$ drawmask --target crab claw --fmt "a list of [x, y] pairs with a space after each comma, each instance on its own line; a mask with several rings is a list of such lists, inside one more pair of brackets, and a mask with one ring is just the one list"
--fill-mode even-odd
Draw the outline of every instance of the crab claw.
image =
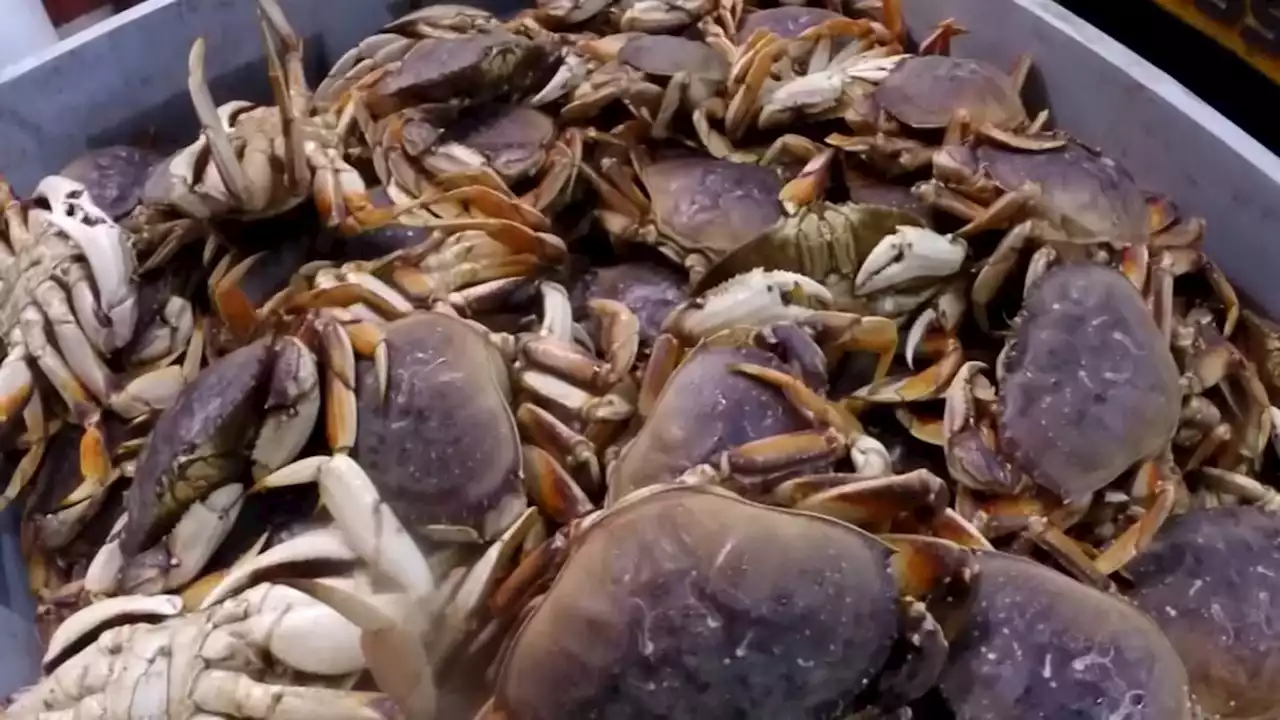
[[736, 276], [713, 288], [699, 297], [684, 303], [673, 311], [664, 323], [663, 330], [682, 338], [704, 338], [722, 330], [741, 325], [762, 325], [774, 323], [803, 321], [816, 310], [830, 307], [834, 302], [833, 295], [820, 283], [800, 273], [757, 269]]
[[948, 276], [958, 271], [967, 255], [967, 245], [959, 236], [939, 234], [927, 228], [899, 225], [896, 232], [883, 238], [868, 255], [859, 269], [854, 281], [854, 292], [858, 295], [865, 295], [891, 288], [916, 279]]

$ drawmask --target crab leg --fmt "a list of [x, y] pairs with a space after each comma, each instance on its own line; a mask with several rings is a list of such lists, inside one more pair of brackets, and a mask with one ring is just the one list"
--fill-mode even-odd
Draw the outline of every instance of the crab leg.
[[57, 284], [50, 280], [39, 284], [34, 291], [34, 298], [52, 329], [61, 355], [66, 361], [69, 369], [75, 377], [93, 396], [99, 404], [106, 404], [111, 397], [112, 374], [95, 350], [76, 319], [64, 292]]
[[56, 391], [80, 422], [85, 422], [97, 412], [96, 404], [73, 372], [50, 342], [45, 332], [45, 317], [36, 305], [28, 305], [19, 312], [19, 327], [11, 338], [10, 346], [24, 345], [41, 369], [43, 373], [52, 383]]
[[259, 210], [266, 206], [270, 189], [251, 182], [245, 169], [241, 166], [208, 87], [205, 77], [205, 40], [199, 36], [193, 43], [188, 57], [188, 88], [195, 111], [208, 141], [211, 157], [226, 188], [230, 193], [234, 202], [249, 210]]
[[524, 481], [526, 492], [537, 504], [540, 510], [557, 523], [564, 524], [583, 516], [595, 509], [595, 505], [577, 483], [549, 453], [534, 445], [525, 445], [523, 449], [524, 457]]
[[970, 297], [976, 322], [986, 332], [990, 332], [990, 323], [987, 313], [987, 307], [994, 298], [1000, 286], [1012, 270], [1022, 250], [1026, 245], [1031, 235], [1032, 227], [1029, 223], [1021, 223], [1013, 228], [1005, 235], [992, 253], [983, 263], [972, 285]]
[[23, 412], [33, 397], [34, 387], [34, 378], [29, 363], [30, 357], [20, 331], [16, 330], [10, 333], [7, 353], [0, 365], [0, 428], [7, 430], [11, 425]]
[[896, 550], [892, 560], [893, 571], [904, 599], [904, 630], [912, 640], [902, 664], [878, 680], [878, 693], [890, 706], [903, 705], [925, 694], [935, 682], [946, 660], [948, 644], [964, 625], [963, 617], [972, 596], [972, 580], [978, 569], [973, 555], [960, 546], [945, 540], [913, 535], [887, 535], [880, 537]]
[[1177, 500], [1178, 488], [1182, 483], [1181, 474], [1170, 458], [1147, 459], [1139, 468], [1134, 478], [1135, 496], [1145, 497], [1145, 513], [1110, 544], [1093, 562], [1093, 567], [1103, 575], [1109, 575], [1119, 570], [1149, 545], [1162, 525], [1173, 513]]
[[852, 396], [856, 399], [874, 403], [891, 403], [916, 402], [936, 399], [941, 396], [964, 361], [962, 347], [956, 338], [948, 338], [946, 350], [940, 359], [924, 371], [911, 376], [888, 378], [870, 384], [859, 390]]
[[322, 502], [333, 516], [349, 547], [374, 566], [387, 574], [415, 597], [425, 597], [438, 587], [438, 581], [413, 539], [387, 505], [381, 501], [372, 482], [356, 462], [345, 455], [306, 458], [296, 461], [259, 481], [254, 490], [283, 487], [315, 482], [319, 484]]
[[[777, 370], [753, 364], [740, 363], [732, 365], [731, 369], [772, 385], [782, 392], [796, 408], [807, 415], [815, 424], [831, 428], [839, 439], [839, 448], [847, 447], [850, 458], [855, 468], [857, 477], [864, 478], [882, 477], [891, 473], [892, 462], [886, 448], [877, 440], [864, 432], [858, 420], [837, 404], [829, 402], [796, 377]], [[760, 455], [759, 451], [765, 443], [786, 442], [768, 438], [747, 444], [738, 450], [749, 450], [740, 454], [745, 460]], [[798, 451], [799, 445], [793, 441], [786, 444]], [[744, 468], [748, 473], [755, 472], [756, 468]], [[788, 438], [787, 434], [776, 438]], [[792, 437], [801, 435], [793, 432]]]
[[310, 112], [311, 94], [306, 81], [302, 55], [302, 44], [276, 0], [258, 0], [260, 25], [269, 65], [269, 72], [274, 98], [280, 113], [281, 126], [285, 141], [285, 165], [290, 169], [292, 186], [296, 189], [302, 187], [311, 176], [300, 130], [302, 119]]
[[591, 442], [547, 411], [531, 403], [522, 403], [517, 410], [516, 417], [521, 435], [534, 445], [544, 450], [578, 477], [580, 487], [586, 480], [586, 485], [583, 489], [598, 496], [603, 488], [603, 479], [595, 447]]

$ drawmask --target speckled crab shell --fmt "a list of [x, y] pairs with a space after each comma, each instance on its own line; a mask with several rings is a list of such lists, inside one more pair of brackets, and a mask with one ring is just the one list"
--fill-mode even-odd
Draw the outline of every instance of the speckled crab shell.
[[1170, 442], [1179, 420], [1182, 396], [1179, 370], [1142, 297], [1124, 275], [1106, 266], [1085, 263], [1059, 265], [1046, 272], [1028, 294], [1014, 328], [1014, 337], [1004, 357], [999, 409], [999, 434], [1003, 451], [1037, 483], [1067, 500], [1080, 499], [1110, 483], [1137, 462], [1156, 454]]

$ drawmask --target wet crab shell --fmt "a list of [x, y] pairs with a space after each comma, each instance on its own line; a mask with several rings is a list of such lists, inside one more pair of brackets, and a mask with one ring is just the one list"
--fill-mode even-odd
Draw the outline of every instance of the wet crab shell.
[[745, 43], [756, 30], [763, 29], [784, 39], [795, 39], [805, 31], [818, 26], [825, 22], [844, 17], [840, 14], [823, 8], [787, 5], [751, 12], [744, 17], [740, 24], [736, 40], [740, 44]]
[[153, 167], [165, 159], [164, 155], [150, 150], [129, 146], [111, 146], [86, 153], [77, 157], [57, 174], [83, 184], [87, 189], [94, 204], [115, 220], [123, 219], [141, 202], [144, 187]]
[[[526, 177], [542, 164], [547, 149], [556, 137], [556, 122], [549, 116], [534, 108], [515, 105], [504, 105], [484, 110], [483, 114], [457, 142], [481, 154], [492, 168], [509, 184]], [[466, 123], [470, 118], [461, 118], [460, 123]]]
[[594, 299], [611, 299], [626, 305], [637, 317], [640, 322], [641, 343], [645, 346], [649, 346], [660, 333], [664, 321], [675, 307], [688, 299], [685, 276], [677, 270], [666, 265], [642, 261], [632, 261], [609, 266], [592, 267], [574, 287], [575, 316], [584, 315], [587, 301]]
[[687, 250], [699, 251], [714, 261], [773, 226], [783, 215], [783, 208], [778, 198], [783, 183], [772, 169], [755, 165], [702, 158], [678, 158], [655, 162], [643, 170], [642, 175], [652, 201], [654, 215], [660, 225], [670, 234], [672, 242]]
[[873, 680], [888, 661], [899, 630], [897, 589], [890, 571], [891, 551], [870, 535], [828, 518], [754, 504], [724, 491], [703, 487], [664, 487], [629, 498], [578, 536], [568, 561], [543, 601], [519, 630], [496, 683], [495, 708], [507, 720], [549, 720], [553, 718], [830, 718]]
[[1102, 238], [1121, 245], [1143, 244], [1148, 241], [1149, 212], [1145, 195], [1131, 174], [1117, 162], [1073, 140], [1061, 148], [1039, 152], [1024, 152], [983, 145], [975, 150], [976, 159], [990, 176], [1001, 186], [1012, 191], [1028, 183], [1035, 183], [1040, 189], [1042, 202], [1064, 227], [1068, 237], [1087, 243]]
[[727, 80], [730, 67], [723, 56], [705, 43], [668, 35], [640, 35], [627, 41], [618, 54], [618, 60], [648, 74], [660, 76], [671, 76], [684, 72], [698, 78], [719, 81]]
[[1142, 297], [1125, 276], [1108, 267], [1086, 263], [1058, 265], [1046, 273], [1029, 292], [1017, 321], [1013, 343], [1005, 354], [1000, 400], [999, 433], [1003, 449], [1034, 481], [1066, 500], [1081, 499], [1111, 482], [1138, 461], [1155, 455], [1169, 442], [1177, 426], [1181, 407], [1180, 372]]
[[1007, 73], [988, 63], [975, 59], [936, 55], [923, 55], [904, 60], [875, 88], [874, 97], [879, 106], [902, 123], [917, 129], [936, 129], [946, 127], [957, 111], [965, 111], [974, 126], [989, 125], [1002, 129], [1011, 129], [1028, 121], [1027, 114], [1016, 87]]
[[216, 482], [235, 477], [247, 461], [247, 446], [258, 423], [254, 422], [266, 399], [270, 370], [275, 354], [271, 339], [262, 339], [217, 359], [182, 390], [173, 404], [162, 412], [139, 459], [135, 478], [126, 495], [128, 518], [121, 540], [121, 550], [129, 557], [156, 543], [174, 524], [184, 509], [216, 489]]
[[374, 85], [373, 98], [376, 111], [390, 110], [392, 106], [407, 107], [423, 103], [449, 102], [461, 97], [479, 100], [492, 98], [510, 89], [512, 83], [537, 82], [535, 77], [550, 60], [550, 49], [527, 38], [499, 29], [494, 29], [460, 36], [431, 38], [421, 41], [404, 58], [396, 69], [390, 72]]
[[1280, 716], [1280, 623], [1280, 516], [1248, 506], [1196, 510], [1168, 521], [1152, 544], [1125, 568], [1135, 585], [1128, 597], [1156, 620], [1181, 656], [1190, 673], [1192, 693], [1210, 716], [1240, 720], [1256, 720]]
[[621, 453], [610, 471], [608, 504], [638, 489], [673, 481], [688, 469], [715, 458], [718, 454], [750, 441], [810, 428], [812, 424], [776, 388], [730, 369], [733, 364], [748, 363], [795, 373], [818, 392], [826, 392], [825, 361], [818, 347], [801, 328], [791, 325], [777, 325], [761, 331], [731, 330], [713, 337], [694, 348], [668, 380], [643, 428]]
[[1125, 718], [1129, 720], [1190, 720], [1192, 716], [1186, 671], [1172, 646], [1152, 620], [1121, 599], [1086, 586], [1036, 562], [998, 552], [976, 552], [980, 579], [966, 626], [953, 643], [939, 686], [957, 716], [969, 720], [1003, 720], [1007, 718]]
[[521, 448], [509, 406], [510, 388], [505, 364], [496, 348], [476, 329], [460, 319], [439, 313], [419, 313], [389, 324], [385, 329], [389, 364], [386, 398], [379, 398], [377, 378], [370, 364], [362, 362], [357, 384], [358, 432], [353, 455], [405, 528], [422, 543], [431, 526], [461, 526], [482, 530], [487, 515], [514, 493], [521, 493]]

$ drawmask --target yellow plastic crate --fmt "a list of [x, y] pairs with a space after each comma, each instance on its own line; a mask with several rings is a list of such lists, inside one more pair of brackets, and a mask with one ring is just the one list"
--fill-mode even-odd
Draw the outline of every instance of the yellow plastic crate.
[[1266, 75], [1274, 82], [1280, 83], [1280, 0], [1151, 0], [1158, 5], [1227, 48]]

